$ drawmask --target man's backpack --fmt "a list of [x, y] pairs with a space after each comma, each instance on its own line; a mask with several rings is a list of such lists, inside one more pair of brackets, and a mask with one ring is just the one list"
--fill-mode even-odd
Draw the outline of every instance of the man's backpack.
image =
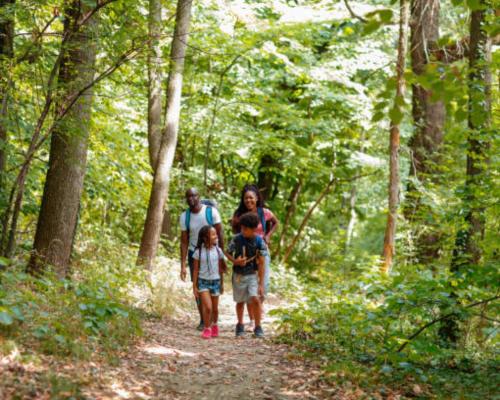
[[[201, 204], [206, 205], [205, 214], [206, 212], [205, 216], [207, 221], [210, 226], [214, 226], [213, 215], [213, 208], [217, 208], [217, 202], [214, 200], [207, 199], [203, 199], [202, 201], [201, 199]], [[186, 229], [188, 233], [189, 238], [190, 226], [191, 214], [191, 210], [188, 208], [186, 211]]]

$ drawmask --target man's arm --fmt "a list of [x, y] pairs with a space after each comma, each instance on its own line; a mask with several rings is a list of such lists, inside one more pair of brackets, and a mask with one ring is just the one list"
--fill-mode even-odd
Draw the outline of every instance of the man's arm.
[[180, 247], [181, 259], [181, 271], [180, 276], [183, 281], [187, 280], [186, 279], [186, 265], [188, 249], [188, 232], [186, 231], [181, 231], [181, 243]]
[[199, 296], [198, 289], [198, 281], [199, 269], [199, 265], [200, 263], [198, 259], [194, 259], [193, 262], [193, 292], [195, 297], [197, 297]]

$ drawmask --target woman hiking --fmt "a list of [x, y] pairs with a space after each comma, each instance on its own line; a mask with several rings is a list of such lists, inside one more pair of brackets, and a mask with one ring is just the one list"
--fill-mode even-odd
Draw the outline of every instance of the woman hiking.
[[[252, 184], [246, 184], [242, 190], [240, 203], [233, 216], [231, 223], [233, 233], [236, 234], [240, 233], [240, 226], [239, 221], [240, 217], [246, 213], [251, 212], [257, 214], [259, 219], [259, 224], [256, 230], [256, 234], [260, 236], [268, 246], [270, 242], [271, 237], [278, 227], [278, 220], [270, 209], [266, 208], [264, 202], [263, 198], [257, 186]], [[270, 256], [268, 252], [265, 258], [264, 293], [264, 297], [260, 300], [263, 302], [269, 290], [270, 274]], [[253, 330], [255, 317], [251, 305], [247, 303], [247, 307], [250, 320], [250, 326]]]

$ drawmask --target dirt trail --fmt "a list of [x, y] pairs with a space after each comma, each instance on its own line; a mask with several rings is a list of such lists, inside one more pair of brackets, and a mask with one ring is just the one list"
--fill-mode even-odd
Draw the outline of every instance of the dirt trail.
[[[123, 357], [115, 368], [111, 367], [100, 373], [98, 378], [83, 391], [87, 397], [98, 399], [231, 399], [327, 399], [335, 397], [333, 391], [320, 383], [318, 369], [291, 355], [287, 347], [272, 342], [273, 328], [272, 318], [266, 317], [264, 328], [268, 339], [262, 340], [253, 338], [250, 332], [243, 338], [234, 338], [234, 311], [230, 293], [221, 298], [220, 317], [221, 337], [209, 340], [202, 340], [194, 328], [196, 321], [194, 314], [181, 320], [147, 321], [144, 326], [145, 334], [142, 340]], [[267, 304], [267, 310], [274, 307]]]

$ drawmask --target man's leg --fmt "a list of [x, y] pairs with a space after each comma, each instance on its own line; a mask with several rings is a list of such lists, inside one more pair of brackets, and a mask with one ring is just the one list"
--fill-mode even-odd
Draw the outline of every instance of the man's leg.
[[[203, 318], [202, 305], [201, 300], [201, 296], [197, 298], [195, 297], [194, 296], [197, 307], [199, 315], [199, 324], [197, 328], [198, 330], [202, 330], [204, 325]], [[193, 253], [192, 251], [188, 251], [188, 262], [191, 280], [191, 283], [193, 280], [193, 274], [194, 264]]]

